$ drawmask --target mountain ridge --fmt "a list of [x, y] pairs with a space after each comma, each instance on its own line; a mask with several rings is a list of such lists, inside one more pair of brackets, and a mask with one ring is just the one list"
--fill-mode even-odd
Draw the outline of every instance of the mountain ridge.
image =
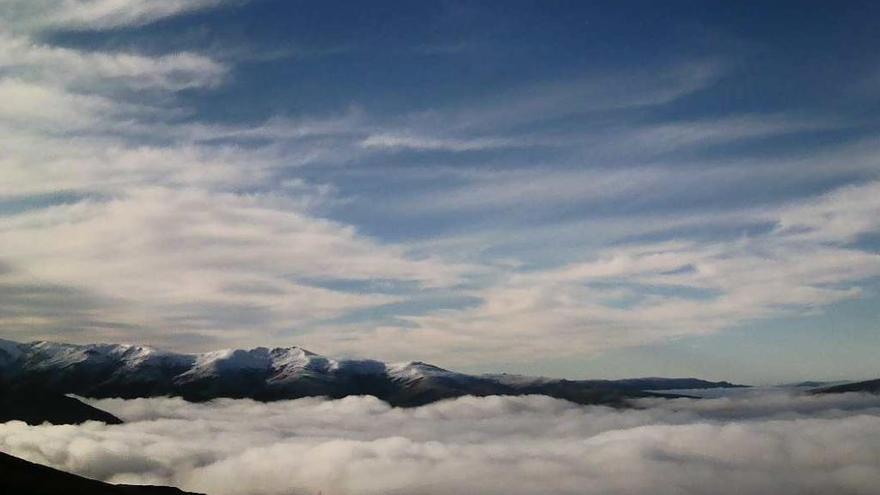
[[628, 399], [659, 395], [648, 390], [683, 388], [734, 387], [730, 382], [712, 382], [691, 378], [684, 379], [648, 378], [621, 380], [572, 380], [500, 374], [471, 375], [452, 371], [420, 361], [389, 363], [368, 359], [330, 359], [297, 346], [269, 348], [230, 349], [194, 354], [175, 353], [152, 347], [127, 344], [70, 344], [41, 341], [24, 343], [0, 339], [0, 380], [13, 387], [35, 387], [53, 392], [99, 398], [112, 397], [132, 398], [165, 395], [180, 396], [188, 400], [199, 401], [222, 397], [247, 398], [266, 401], [314, 396], [337, 398], [353, 395], [373, 395], [395, 406], [419, 406], [438, 400], [466, 395], [513, 395], [540, 394], [584, 404], [623, 405]]
[[829, 394], [855, 392], [859, 392], [876, 394], [880, 393], [880, 379], [872, 379], [855, 382], [851, 382], [829, 386], [824, 386], [811, 391], [815, 394]]

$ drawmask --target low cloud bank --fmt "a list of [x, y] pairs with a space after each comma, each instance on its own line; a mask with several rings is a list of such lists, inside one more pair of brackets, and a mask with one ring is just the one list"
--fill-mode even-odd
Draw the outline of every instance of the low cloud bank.
[[880, 397], [867, 395], [808, 396], [763, 391], [730, 398], [695, 400], [644, 400], [633, 410], [586, 407], [544, 397], [467, 397], [413, 409], [394, 409], [371, 397], [354, 397], [333, 401], [313, 398], [264, 404], [248, 400], [219, 400], [197, 405], [170, 398], [89, 401], [129, 422], [123, 425], [29, 426], [19, 422], [0, 423], [0, 450], [31, 460], [110, 482], [171, 484], [212, 495], [389, 494], [429, 495], [450, 494], [680, 494], [876, 494], [880, 483]]

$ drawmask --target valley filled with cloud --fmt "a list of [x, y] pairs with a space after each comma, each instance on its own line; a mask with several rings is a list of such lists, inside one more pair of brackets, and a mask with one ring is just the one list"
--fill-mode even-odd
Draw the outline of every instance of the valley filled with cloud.
[[267, 403], [227, 399], [191, 404], [175, 398], [90, 400], [91, 404], [123, 418], [126, 424], [40, 425], [11, 422], [0, 425], [0, 451], [82, 475], [118, 483], [167, 484], [214, 495], [336, 495], [389, 494], [429, 495], [474, 493], [491, 495], [564, 494], [794, 495], [805, 494], [872, 494], [880, 484], [880, 396], [859, 394], [803, 395], [784, 390], [754, 389], [714, 399], [642, 399], [633, 410], [583, 406], [542, 396], [461, 398], [412, 409], [393, 408], [372, 397], [349, 397], [338, 401], [313, 398]]

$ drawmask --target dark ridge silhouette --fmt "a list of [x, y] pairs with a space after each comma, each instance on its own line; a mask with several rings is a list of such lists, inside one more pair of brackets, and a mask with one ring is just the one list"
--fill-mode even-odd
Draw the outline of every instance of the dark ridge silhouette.
[[78, 476], [31, 462], [0, 452], [0, 493], [12, 495], [196, 495], [173, 487], [139, 485], [114, 485]]
[[875, 394], [880, 394], [880, 379], [874, 379], [865, 381], [843, 384], [814, 390], [813, 393], [826, 394], [835, 393], [858, 392], [863, 392]]
[[0, 385], [0, 422], [15, 420], [20, 420], [32, 425], [37, 425], [47, 422], [53, 424], [80, 424], [87, 421], [99, 421], [109, 424], [119, 424], [123, 422], [114, 415], [86, 404], [74, 398], [57, 393], [39, 389], [18, 389], [7, 386]]

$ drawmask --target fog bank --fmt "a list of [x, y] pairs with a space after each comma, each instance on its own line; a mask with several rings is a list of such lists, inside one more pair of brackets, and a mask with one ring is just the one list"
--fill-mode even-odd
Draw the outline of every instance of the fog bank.
[[867, 395], [804, 396], [765, 391], [729, 398], [694, 400], [644, 400], [633, 410], [587, 407], [544, 397], [467, 397], [413, 409], [394, 409], [371, 397], [354, 397], [333, 401], [314, 398], [270, 403], [224, 399], [198, 405], [170, 398], [89, 401], [127, 421], [124, 425], [29, 426], [17, 421], [0, 425], [0, 450], [34, 461], [110, 482], [170, 484], [215, 495], [314, 494], [320, 491], [325, 495], [396, 494], [428, 495], [473, 493], [490, 495], [561, 494], [876, 494], [880, 485], [880, 397]]

